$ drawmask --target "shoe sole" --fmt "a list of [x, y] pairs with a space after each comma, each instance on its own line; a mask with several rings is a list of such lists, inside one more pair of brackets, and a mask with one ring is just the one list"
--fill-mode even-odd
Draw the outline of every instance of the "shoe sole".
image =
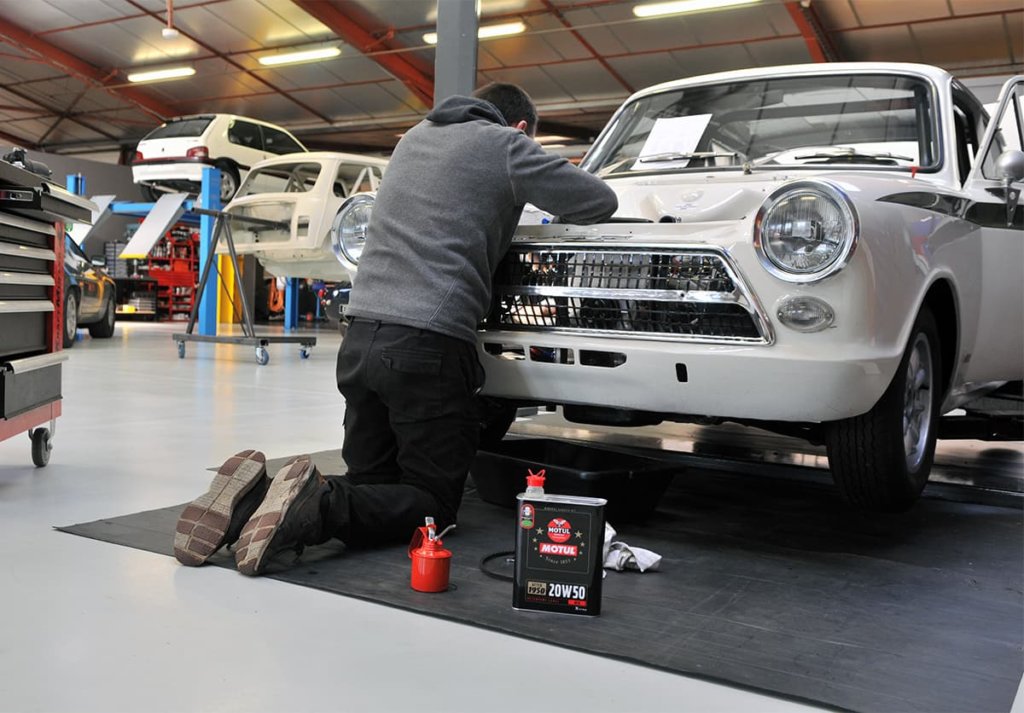
[[289, 510], [311, 478], [322, 479], [308, 456], [299, 456], [283, 466], [274, 478], [263, 501], [243, 528], [236, 546], [235, 552], [237, 569], [243, 574], [250, 576], [261, 574], [273, 553], [270, 547], [272, 541]]
[[175, 530], [174, 555], [180, 563], [187, 566], [198, 566], [203, 564], [224, 545], [230, 526], [232, 514], [240, 500], [265, 476], [265, 456], [258, 451], [245, 450], [230, 458], [218, 469], [208, 491], [186, 506], [179, 517]]

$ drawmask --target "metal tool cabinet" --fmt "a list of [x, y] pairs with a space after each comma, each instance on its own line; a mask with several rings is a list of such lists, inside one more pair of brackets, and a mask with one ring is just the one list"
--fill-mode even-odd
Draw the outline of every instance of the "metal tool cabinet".
[[76, 196], [32, 173], [0, 161], [0, 441], [26, 431], [30, 436], [33, 463], [41, 467], [48, 463], [56, 420], [61, 412], [61, 368], [66, 356], [61, 350], [64, 295], [64, 222], [70, 220], [89, 222], [91, 202]]

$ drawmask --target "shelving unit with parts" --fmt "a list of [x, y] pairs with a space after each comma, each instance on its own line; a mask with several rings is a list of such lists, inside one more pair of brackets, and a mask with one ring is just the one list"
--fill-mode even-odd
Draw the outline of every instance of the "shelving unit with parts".
[[61, 412], [62, 343], [64, 271], [64, 223], [68, 220], [89, 221], [91, 201], [78, 197], [30, 172], [0, 161], [0, 441], [26, 431], [32, 442], [32, 460], [38, 467], [48, 463], [56, 420]]
[[160, 241], [150, 251], [148, 261], [148, 272], [150, 279], [155, 280], [157, 285], [157, 311], [160, 319], [172, 321], [187, 321], [193, 305], [198, 277], [198, 248], [199, 234], [188, 226], [179, 224], [168, 231]]

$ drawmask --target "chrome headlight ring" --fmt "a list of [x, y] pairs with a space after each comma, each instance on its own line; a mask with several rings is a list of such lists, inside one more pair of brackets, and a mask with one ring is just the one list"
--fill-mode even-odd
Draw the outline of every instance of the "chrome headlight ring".
[[330, 234], [332, 251], [343, 266], [352, 266], [357, 265], [365, 244], [368, 226], [375, 199], [373, 194], [362, 193], [351, 196], [343, 202], [332, 223]]
[[859, 238], [859, 219], [855, 207], [845, 192], [831, 183], [817, 180], [792, 182], [772, 192], [760, 208], [756, 217], [754, 231], [754, 246], [763, 267], [775, 277], [793, 283], [810, 283], [822, 280], [843, 269], [852, 256]]

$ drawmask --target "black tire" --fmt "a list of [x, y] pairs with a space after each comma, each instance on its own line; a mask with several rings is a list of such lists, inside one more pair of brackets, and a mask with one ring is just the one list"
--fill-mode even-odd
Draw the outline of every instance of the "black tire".
[[500, 444], [516, 417], [517, 407], [516, 403], [503, 399], [483, 396], [478, 398], [480, 417], [480, 431], [479, 450], [487, 450]]
[[918, 316], [892, 383], [872, 409], [864, 415], [831, 423], [826, 429], [826, 444], [833, 478], [842, 496], [848, 503], [867, 510], [898, 513], [911, 507], [925, 486], [933, 461], [943, 388], [941, 382], [942, 368], [939, 338], [935, 320], [926, 306]]
[[68, 349], [72, 348], [75, 344], [78, 322], [78, 300], [76, 292], [69, 288], [65, 293], [64, 303], [63, 336], [63, 348]]
[[35, 428], [31, 434], [31, 450], [33, 463], [38, 467], [45, 467], [48, 463], [52, 449], [52, 443], [49, 429], [45, 428]]
[[234, 164], [226, 160], [221, 160], [214, 163], [221, 173], [220, 199], [222, 206], [226, 205], [234, 196], [238, 189], [240, 184], [240, 178], [238, 169]]
[[103, 314], [99, 322], [93, 324], [88, 327], [91, 336], [95, 338], [111, 338], [114, 334], [116, 314], [116, 309], [113, 297], [111, 297], [106, 300]]

